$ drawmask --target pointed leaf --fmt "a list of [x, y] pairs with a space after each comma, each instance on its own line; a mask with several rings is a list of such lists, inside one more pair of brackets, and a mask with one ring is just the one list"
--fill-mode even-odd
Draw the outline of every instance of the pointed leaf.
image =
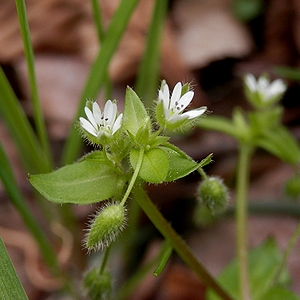
[[72, 203], [81, 205], [95, 203], [109, 198], [115, 195], [118, 186], [122, 185], [123, 183], [119, 175], [114, 171], [114, 166], [105, 160], [104, 159], [102, 153], [99, 151], [91, 154], [80, 161], [70, 165], [68, 165], [50, 173], [29, 176], [30, 183], [47, 199], [55, 203]]
[[168, 157], [169, 163], [169, 168], [167, 176], [165, 180], [167, 182], [174, 181], [178, 179], [186, 176], [197, 169], [198, 169], [199, 165], [198, 163], [194, 161], [178, 148], [173, 145], [168, 144], [170, 145], [170, 147], [166, 146], [161, 146], [160, 148], [165, 151]]
[[123, 126], [135, 137], [139, 129], [144, 123], [147, 119], [148, 115], [144, 106], [142, 102], [135, 92], [131, 89], [131, 88], [127, 87], [125, 101], [124, 113], [123, 118]]

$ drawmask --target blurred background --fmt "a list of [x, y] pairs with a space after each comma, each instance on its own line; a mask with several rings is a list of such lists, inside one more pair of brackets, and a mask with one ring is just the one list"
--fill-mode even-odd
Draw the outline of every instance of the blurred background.
[[[191, 82], [195, 91], [194, 106], [205, 105], [212, 114], [230, 117], [234, 107], [239, 106], [248, 109], [243, 94], [242, 77], [249, 72], [257, 76], [265, 72], [269, 73], [273, 79], [281, 76], [274, 68], [280, 66], [300, 68], [300, 2], [296, 0], [174, 0], [169, 2], [160, 48], [160, 79], [165, 79], [172, 88], [178, 81]], [[35, 57], [38, 88], [54, 157], [58, 160], [76, 112], [79, 99], [91, 66], [100, 48], [91, 10], [90, 0], [27, 0], [26, 5]], [[177, 231], [182, 233], [205, 266], [215, 275], [234, 257], [234, 220], [230, 217], [224, 217], [211, 225], [196, 228], [190, 221], [193, 197], [199, 179], [196, 174], [175, 183], [162, 186], [149, 186], [148, 192]], [[0, 184], [0, 232], [27, 293], [30, 299], [68, 299], [56, 293], [60, 285], [43, 270], [37, 248], [10, 202], [4, 190]], [[109, 67], [109, 74], [113, 85], [112, 94], [122, 108], [126, 86], [134, 86], [144, 51], [147, 35], [155, 0], [141, 0], [138, 5]], [[32, 115], [28, 77], [14, 0], [0, 0], [0, 63], [29, 119]], [[197, 129], [187, 135], [174, 136], [173, 141], [195, 159], [201, 159], [214, 152], [214, 162], [206, 169], [208, 173], [223, 177], [231, 192], [234, 202], [234, 177], [236, 158], [236, 144], [234, 140], [221, 134]], [[130, 299], [194, 300], [203, 299], [203, 287], [193, 273], [175, 257], [161, 277], [155, 279], [150, 273]], [[282, 201], [284, 197], [282, 190], [284, 183], [293, 173], [290, 167], [262, 151], [257, 151], [251, 166], [251, 201]], [[292, 212], [287, 215], [266, 214], [250, 216], [250, 247], [256, 246], [269, 236], [275, 236], [280, 248], [285, 247], [299, 219], [299, 213]], [[10, 135], [0, 118], [0, 138], [13, 166], [19, 184], [42, 227], [45, 223], [33, 198], [32, 191]], [[300, 139], [300, 95], [299, 82], [287, 78], [288, 89], [282, 101], [285, 108], [284, 122], [296, 137]], [[149, 224], [146, 218], [142, 217], [140, 222], [146, 227], [140, 246], [141, 252], [136, 255], [136, 261], [143, 260], [157, 251], [158, 234]], [[79, 279], [78, 270], [84, 269], [87, 263], [79, 261], [87, 259], [83, 250], [78, 261], [70, 261], [72, 242], [68, 243], [69, 234], [60, 229], [59, 236], [64, 239], [65, 264]], [[293, 278], [292, 289], [300, 295], [300, 244], [298, 243], [289, 259], [289, 269]], [[120, 2], [116, 0], [99, 0], [105, 29], [109, 24], [112, 16]], [[78, 222], [84, 227], [88, 216], [95, 209], [91, 206], [74, 208]], [[105, 102], [105, 96], [100, 91], [98, 101]], [[91, 149], [87, 145], [83, 153]]]

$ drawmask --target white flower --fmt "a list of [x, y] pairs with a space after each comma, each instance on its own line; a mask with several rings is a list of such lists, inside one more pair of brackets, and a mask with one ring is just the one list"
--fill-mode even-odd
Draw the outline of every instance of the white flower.
[[258, 98], [252, 101], [255, 104], [259, 106], [265, 106], [271, 104], [272, 104], [278, 100], [286, 90], [286, 85], [281, 79], [277, 79], [272, 82], [270, 82], [268, 78], [265, 76], [261, 76], [256, 80], [253, 74], [247, 74], [244, 79], [246, 86], [252, 94], [257, 94]]
[[110, 100], [108, 100], [105, 105], [103, 113], [101, 111], [98, 104], [95, 101], [92, 105], [92, 111], [86, 106], [84, 110], [87, 117], [87, 119], [80, 117], [80, 124], [83, 129], [92, 135], [99, 138], [103, 135], [110, 137], [116, 133], [120, 129], [121, 125], [123, 114], [120, 114], [117, 118], [117, 107], [116, 103], [115, 103]]
[[202, 107], [195, 109], [189, 111], [183, 112], [190, 103], [194, 95], [194, 91], [188, 91], [182, 95], [182, 85], [179, 81], [175, 86], [172, 93], [171, 98], [170, 93], [168, 85], [164, 84], [162, 88], [159, 90], [158, 101], [158, 106], [161, 102], [163, 105], [163, 112], [166, 125], [171, 125], [177, 123], [182, 123], [182, 121], [195, 119], [202, 115], [206, 111], [206, 107]]

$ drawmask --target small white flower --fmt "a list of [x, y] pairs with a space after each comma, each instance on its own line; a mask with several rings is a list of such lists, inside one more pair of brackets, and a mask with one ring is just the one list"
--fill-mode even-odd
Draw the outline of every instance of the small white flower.
[[80, 117], [80, 124], [83, 129], [95, 137], [99, 138], [103, 135], [110, 137], [116, 133], [120, 129], [122, 120], [123, 114], [120, 114], [117, 118], [117, 107], [116, 103], [115, 103], [110, 100], [108, 100], [105, 105], [103, 113], [101, 111], [98, 104], [95, 101], [92, 105], [92, 111], [86, 106], [84, 110], [87, 117], [87, 119]]
[[158, 99], [158, 104], [162, 103], [163, 107], [164, 117], [166, 124], [172, 124], [186, 120], [192, 120], [197, 118], [202, 115], [206, 111], [206, 107], [202, 107], [195, 109], [189, 111], [183, 112], [190, 103], [194, 95], [194, 91], [189, 91], [182, 95], [182, 85], [179, 81], [175, 86], [172, 93], [170, 98], [170, 93], [168, 85], [165, 83], [159, 92]]
[[253, 74], [247, 74], [244, 79], [246, 86], [252, 94], [257, 94], [258, 97], [259, 98], [251, 102], [259, 106], [265, 106], [271, 104], [272, 104], [278, 100], [286, 90], [286, 85], [281, 79], [277, 79], [272, 82], [270, 82], [268, 78], [265, 76], [261, 76], [256, 80]]

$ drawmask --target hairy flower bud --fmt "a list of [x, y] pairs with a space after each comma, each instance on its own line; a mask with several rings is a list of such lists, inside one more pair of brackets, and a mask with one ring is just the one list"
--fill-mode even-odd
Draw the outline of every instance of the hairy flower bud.
[[110, 294], [112, 289], [111, 286], [111, 277], [110, 273], [106, 271], [101, 274], [100, 274], [98, 269], [94, 268], [86, 273], [83, 280], [83, 287], [84, 293], [88, 296], [90, 300], [94, 300], [109, 299]]
[[84, 241], [84, 245], [89, 251], [98, 250], [102, 250], [106, 247], [110, 245], [122, 231], [124, 229], [126, 221], [126, 210], [124, 206], [117, 203], [109, 203], [103, 207], [98, 210], [94, 218], [90, 221], [89, 228]]
[[220, 178], [216, 177], [209, 177], [203, 181], [200, 185], [198, 189], [198, 198], [201, 204], [203, 204], [213, 213], [219, 213], [225, 210], [227, 207], [229, 203], [229, 199], [228, 190], [226, 186]]

